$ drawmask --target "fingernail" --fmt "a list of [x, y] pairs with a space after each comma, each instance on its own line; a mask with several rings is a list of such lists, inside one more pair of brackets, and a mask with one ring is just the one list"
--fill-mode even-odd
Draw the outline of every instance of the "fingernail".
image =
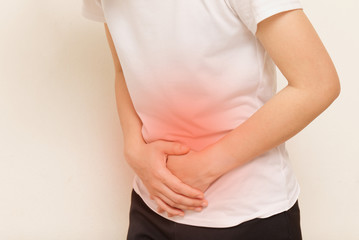
[[203, 207], [207, 207], [208, 205], [208, 203], [207, 202], [203, 202], [202, 205]]
[[196, 209], [195, 207], [195, 211], [199, 212], [203, 210], [202, 209], [201, 207], [197, 207]]
[[184, 215], [184, 213], [178, 213], [180, 214], [178, 215], [183, 217]]
[[195, 197], [197, 198], [203, 198], [204, 197], [203, 194], [200, 194]]

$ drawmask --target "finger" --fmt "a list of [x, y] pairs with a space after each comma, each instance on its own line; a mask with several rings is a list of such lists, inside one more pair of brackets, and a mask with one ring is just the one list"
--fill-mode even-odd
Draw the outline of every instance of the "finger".
[[160, 207], [158, 207], [157, 210], [159, 213], [163, 213], [165, 211]]
[[167, 169], [163, 172], [163, 183], [167, 186], [173, 191], [177, 193], [185, 196], [189, 198], [203, 199], [204, 197], [204, 193], [199, 190], [192, 187], [184, 183]]
[[159, 207], [160, 208], [167, 212], [167, 213], [172, 215], [175, 216], [175, 215], [184, 216], [184, 211], [183, 211], [179, 209], [173, 208], [168, 205], [159, 198], [158, 197], [154, 197], [154, 198], [156, 202]]
[[162, 200], [165, 200], [166, 203], [171, 206], [176, 208], [183, 209], [194, 210], [195, 208], [208, 206], [206, 205], [208, 204], [205, 199], [201, 199], [189, 198], [172, 191], [172, 190], [165, 185], [159, 193]]
[[189, 205], [189, 206], [184, 205], [174, 202], [170, 199], [164, 195], [160, 194], [159, 196], [161, 200], [171, 207], [182, 210], [191, 210], [198, 211], [198, 212], [202, 210], [202, 205], [196, 206]]
[[154, 142], [158, 145], [162, 152], [173, 155], [179, 155], [187, 153], [190, 149], [189, 147], [185, 145], [178, 142], [174, 142], [161, 140], [157, 140], [159, 141]]

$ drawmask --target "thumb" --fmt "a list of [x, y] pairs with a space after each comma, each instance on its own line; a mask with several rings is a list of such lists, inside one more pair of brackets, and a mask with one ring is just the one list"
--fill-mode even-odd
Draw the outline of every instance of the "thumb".
[[187, 146], [178, 142], [173, 142], [169, 141], [159, 140], [158, 142], [159, 148], [161, 151], [167, 154], [174, 155], [180, 155], [189, 152], [190, 148]]

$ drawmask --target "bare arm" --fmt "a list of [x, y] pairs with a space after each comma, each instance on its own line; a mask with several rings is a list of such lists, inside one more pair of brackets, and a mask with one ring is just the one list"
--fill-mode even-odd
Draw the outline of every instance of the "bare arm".
[[218, 142], [212, 149], [216, 152], [222, 152], [229, 153], [227, 162], [219, 166], [221, 172], [225, 172], [248, 161], [282, 143], [298, 133], [327, 108], [338, 96], [340, 92], [340, 85], [337, 73], [330, 57], [315, 30], [302, 10], [293, 10], [275, 15], [258, 24], [257, 37], [288, 81], [288, 85], [283, 89], [245, 122]]
[[[288, 81], [288, 85], [273, 97], [248, 119], [217, 142], [207, 147], [203, 151], [182, 156], [169, 156], [167, 165], [172, 172], [186, 183], [199, 188], [204, 191], [214, 180], [234, 168], [240, 166], [282, 143], [298, 133], [328, 107], [338, 96], [340, 92], [340, 85], [338, 76], [330, 57], [313, 27], [302, 10], [292, 10], [274, 15], [262, 21], [258, 25], [257, 37]], [[184, 160], [198, 164], [198, 166], [191, 165], [191, 169], [183, 169]], [[193, 168], [197, 170], [194, 174]]]
[[109, 46], [112, 54], [115, 71], [115, 89], [117, 109], [124, 137], [124, 154], [127, 161], [132, 168], [141, 179], [157, 204], [169, 213], [175, 215], [184, 213], [178, 209], [170, 209], [165, 206], [171, 206], [183, 209], [193, 210], [197, 207], [202, 207], [202, 203], [206, 202], [203, 198], [202, 192], [187, 185], [182, 182], [169, 171], [166, 167], [166, 154], [184, 154], [188, 152], [189, 148], [182, 148], [180, 143], [158, 140], [147, 145], [142, 136], [142, 122], [134, 108], [125, 80], [120, 62], [111, 36], [107, 24], [105, 23], [105, 30]]
[[125, 150], [128, 149], [127, 145], [137, 144], [141, 142], [144, 143], [142, 136], [141, 130], [142, 126], [142, 122], [139, 117], [135, 110], [127, 88], [121, 65], [117, 55], [113, 41], [108, 28], [106, 22], [104, 25], [107, 39], [112, 54], [115, 71], [115, 90], [117, 109], [121, 125], [124, 138], [124, 146]]

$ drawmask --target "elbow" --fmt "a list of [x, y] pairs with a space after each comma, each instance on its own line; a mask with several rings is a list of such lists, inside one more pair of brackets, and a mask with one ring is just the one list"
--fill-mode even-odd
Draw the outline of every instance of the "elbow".
[[338, 76], [336, 76], [328, 85], [328, 95], [331, 97], [332, 101], [333, 101], [338, 98], [341, 92], [341, 87], [340, 80]]
[[339, 78], [338, 78], [336, 86], [336, 98], [339, 97], [339, 96], [341, 92], [341, 86]]
[[316, 78], [321, 80], [316, 81], [312, 81], [312, 83], [316, 83], [309, 86], [303, 87], [306, 89], [308, 98], [312, 104], [316, 105], [317, 104], [319, 109], [322, 109], [319, 111], [322, 111], [331, 105], [339, 96], [341, 92], [341, 87], [339, 79], [340, 78], [336, 75], [328, 75], [324, 77], [320, 77]]
[[313, 90], [316, 91], [318, 97], [319, 96], [325, 102], [329, 104], [330, 104], [336, 100], [339, 96], [341, 92], [341, 86], [339, 76], [336, 69], [330, 60], [331, 66], [319, 67], [317, 68], [315, 72], [317, 74], [313, 74], [314, 79], [315, 79], [312, 83]]
[[328, 86], [328, 90], [330, 94], [329, 95], [331, 96], [332, 100], [333, 101], [338, 98], [341, 92], [341, 86], [339, 77], [337, 72], [334, 66], [332, 70], [333, 71], [328, 71], [331, 72], [331, 73], [328, 78], [328, 80], [329, 80], [327, 84]]
[[317, 93], [321, 93], [318, 95], [321, 95], [324, 102], [326, 102], [326, 105], [329, 105], [335, 101], [339, 96], [341, 92], [341, 88], [340, 81], [338, 76], [334, 76], [336, 77], [333, 77], [329, 80], [326, 81], [317, 88]]

